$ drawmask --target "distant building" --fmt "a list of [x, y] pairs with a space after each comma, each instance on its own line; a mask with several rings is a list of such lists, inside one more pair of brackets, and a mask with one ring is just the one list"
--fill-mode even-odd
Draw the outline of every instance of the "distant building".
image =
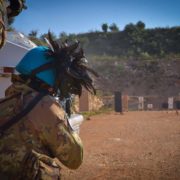
[[11, 84], [10, 79], [10, 74], [15, 72], [15, 67], [25, 54], [31, 49], [37, 46], [24, 35], [22, 33], [16, 32], [12, 31], [14, 32], [8, 32], [7, 35], [7, 39], [6, 43], [2, 49], [0, 49], [0, 98], [4, 97], [4, 90]]

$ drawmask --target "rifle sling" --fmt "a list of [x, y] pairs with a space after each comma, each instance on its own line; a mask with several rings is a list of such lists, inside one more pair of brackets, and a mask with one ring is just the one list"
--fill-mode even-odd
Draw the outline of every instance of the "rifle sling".
[[11, 118], [4, 124], [0, 126], [0, 135], [1, 135], [12, 126], [16, 123], [18, 122], [33, 109], [36, 104], [46, 95], [48, 94], [44, 92], [40, 92], [42, 93], [39, 93], [36, 97], [32, 99], [25, 109], [24, 109], [15, 116]]

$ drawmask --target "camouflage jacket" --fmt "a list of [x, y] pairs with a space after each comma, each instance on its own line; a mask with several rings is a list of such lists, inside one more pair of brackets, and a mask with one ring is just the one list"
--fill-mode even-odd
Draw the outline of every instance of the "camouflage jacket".
[[4, 0], [0, 0], [0, 48], [4, 45], [6, 37], [5, 25], [7, 24], [7, 14], [5, 5]]
[[[0, 180], [3, 176], [7, 176], [10, 179], [20, 179], [19, 176], [23, 171], [25, 174], [25, 178], [33, 180], [38, 175], [37, 166], [41, 166], [44, 170], [46, 166], [48, 167], [43, 176], [41, 171], [41, 179], [54, 179], [48, 173], [52, 173], [51, 167], [60, 167], [60, 162], [69, 168], [74, 169], [78, 168], [82, 162], [83, 152], [82, 144], [79, 136], [75, 133], [70, 131], [66, 123], [65, 118], [65, 114], [62, 108], [55, 102], [54, 98], [49, 96], [45, 96], [38, 103], [30, 112], [17, 123], [10, 128], [5, 133], [0, 139]], [[13, 84], [6, 92], [6, 96], [11, 95], [18, 92], [22, 92], [21, 98], [15, 97], [1, 104], [0, 105], [0, 125], [10, 118], [16, 114], [24, 108], [28, 103], [37, 93], [24, 84]], [[30, 94], [26, 95], [28, 91], [34, 91]], [[36, 157], [36, 163], [34, 163], [34, 157]], [[33, 168], [28, 166], [31, 166], [28, 164], [32, 164]], [[33, 158], [27, 159], [33, 155]], [[36, 170], [31, 170], [34, 168]]]
[[24, 0], [0, 0], [0, 49], [2, 48], [5, 42], [6, 38], [6, 31], [8, 27], [9, 21], [11, 21], [12, 18], [16, 16], [20, 13], [21, 13], [22, 9], [26, 9], [27, 8], [24, 3]]

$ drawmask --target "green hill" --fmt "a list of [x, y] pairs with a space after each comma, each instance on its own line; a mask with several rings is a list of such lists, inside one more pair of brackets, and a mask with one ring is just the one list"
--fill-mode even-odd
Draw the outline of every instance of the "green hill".
[[101, 77], [98, 82], [98, 87], [104, 91], [111, 92], [118, 90], [120, 90], [129, 94], [138, 95], [149, 95], [149, 94], [166, 96], [171, 95], [177, 95], [180, 91], [180, 27], [147, 29], [139, 28], [131, 24], [131, 25], [126, 26], [125, 30], [120, 32], [111, 32], [107, 33], [99, 32], [89, 33], [78, 35], [76, 38], [82, 40], [85, 51], [92, 65], [100, 75]]
[[77, 39], [81, 40], [88, 54], [98, 55], [119, 56], [123, 56], [127, 57], [132, 56], [159, 56], [165, 56], [168, 54], [180, 54], [180, 27], [164, 28], [147, 29], [141, 28], [131, 24], [126, 26], [125, 30], [118, 32], [106, 32], [108, 33], [100, 32], [96, 32], [88, 33], [77, 35]]
[[111, 93], [114, 91], [120, 90], [129, 94], [138, 95], [156, 94], [163, 95], [177, 95], [180, 91], [180, 26], [176, 27], [146, 29], [144, 23], [139, 21], [137, 24], [127, 24], [123, 31], [116, 30], [109, 32], [92, 32], [81, 34], [68, 34], [62, 33], [58, 41], [62, 42], [66, 39], [72, 40], [76, 39], [80, 41], [91, 66], [99, 73], [100, 77], [96, 82], [97, 88], [103, 90], [104, 93]]

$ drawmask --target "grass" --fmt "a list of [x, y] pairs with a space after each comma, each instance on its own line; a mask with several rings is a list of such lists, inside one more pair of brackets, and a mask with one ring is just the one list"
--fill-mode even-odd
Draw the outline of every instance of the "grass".
[[104, 114], [108, 113], [112, 111], [112, 108], [103, 107], [100, 109], [95, 111], [91, 111], [81, 112], [81, 113], [84, 117], [87, 121], [91, 116], [92, 116], [100, 114]]

